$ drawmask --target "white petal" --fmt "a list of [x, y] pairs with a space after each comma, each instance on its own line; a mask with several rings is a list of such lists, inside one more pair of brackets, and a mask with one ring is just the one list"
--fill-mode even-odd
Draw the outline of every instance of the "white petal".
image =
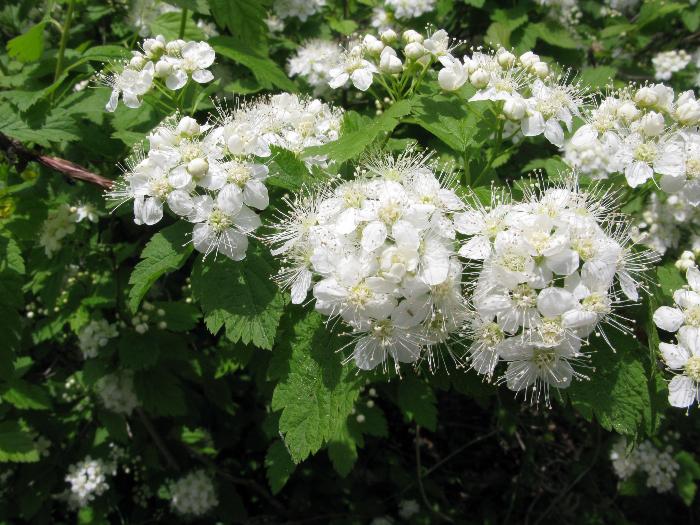
[[188, 79], [187, 75], [183, 70], [177, 69], [172, 72], [166, 79], [166, 85], [169, 89], [174, 90], [178, 90], [182, 88], [186, 84]]
[[243, 199], [245, 204], [260, 210], [264, 210], [269, 204], [269, 198], [267, 189], [264, 183], [259, 180], [253, 179], [248, 181], [243, 190]]
[[578, 303], [572, 293], [564, 289], [552, 287], [542, 290], [539, 294], [537, 300], [537, 307], [540, 313], [546, 317], [555, 317], [564, 313], [577, 307]]
[[632, 188], [634, 188], [642, 184], [648, 180], [653, 176], [653, 171], [651, 167], [644, 163], [639, 161], [633, 161], [631, 165], [628, 165], [625, 169], [625, 176], [628, 183]]
[[536, 136], [542, 134], [545, 130], [545, 122], [543, 117], [541, 113], [538, 112], [534, 114], [526, 117], [521, 121], [521, 130], [525, 136]]
[[547, 139], [553, 144], [559, 147], [563, 147], [564, 137], [564, 133], [562, 128], [558, 121], [551, 119], [546, 122], [544, 134]]
[[556, 254], [546, 258], [546, 264], [552, 271], [560, 275], [570, 275], [579, 268], [579, 256], [577, 252], [569, 249], [565, 249]]
[[354, 86], [358, 89], [362, 91], [366, 91], [370, 87], [372, 83], [372, 73], [367, 69], [358, 69], [352, 73], [351, 78]]
[[700, 271], [698, 268], [692, 267], [687, 270], [686, 274], [686, 278], [688, 283], [693, 291], [700, 293]]
[[670, 404], [675, 407], [682, 408], [689, 407], [695, 401], [697, 394], [697, 386], [695, 382], [687, 376], [682, 375], [678, 375], [673, 378], [669, 384], [669, 394], [668, 399]]
[[661, 306], [653, 313], [653, 320], [657, 327], [668, 332], [676, 332], [680, 327], [683, 324], [684, 318], [682, 311], [676, 308], [665, 306]]
[[681, 346], [662, 342], [659, 345], [659, 349], [663, 356], [665, 363], [670, 369], [677, 370], [683, 368], [690, 356], [690, 352], [685, 348]]
[[258, 214], [246, 206], [242, 206], [240, 212], [235, 216], [234, 221], [236, 225], [242, 232], [247, 233], [252, 232], [261, 226], [262, 222]]
[[387, 235], [387, 231], [386, 227], [383, 223], [376, 221], [368, 224], [364, 229], [362, 233], [361, 245], [364, 250], [368, 252], [372, 252], [382, 245], [386, 239]]
[[193, 71], [192, 75], [192, 79], [196, 82], [201, 83], [199, 84], [207, 83], [214, 79], [214, 75], [208, 70], [204, 69]]
[[485, 260], [491, 253], [492, 247], [490, 242], [487, 237], [479, 235], [471, 238], [460, 248], [458, 254], [462, 257], [479, 260]]
[[223, 211], [230, 215], [236, 215], [241, 209], [243, 205], [243, 195], [239, 187], [234, 184], [228, 184], [221, 189], [216, 198], [217, 207]]
[[290, 290], [291, 294], [291, 300], [293, 304], [302, 304], [308, 295], [308, 291], [311, 285], [312, 273], [308, 270], [305, 269], [300, 271], [297, 277], [293, 283]]

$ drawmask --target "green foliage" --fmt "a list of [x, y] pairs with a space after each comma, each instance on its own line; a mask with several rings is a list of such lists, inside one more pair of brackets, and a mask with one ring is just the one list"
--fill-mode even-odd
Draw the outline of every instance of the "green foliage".
[[0, 424], [0, 462], [35, 462], [39, 460], [39, 456], [30, 434], [19, 421], [2, 421]]
[[400, 382], [398, 392], [398, 404], [405, 416], [409, 419], [431, 431], [435, 431], [437, 427], [437, 418], [436, 399], [432, 389], [425, 381], [411, 375]]
[[9, 56], [23, 62], [34, 62], [40, 59], [44, 48], [44, 30], [47, 22], [41, 22], [34, 25], [23, 34], [11, 39], [7, 43], [6, 48]]

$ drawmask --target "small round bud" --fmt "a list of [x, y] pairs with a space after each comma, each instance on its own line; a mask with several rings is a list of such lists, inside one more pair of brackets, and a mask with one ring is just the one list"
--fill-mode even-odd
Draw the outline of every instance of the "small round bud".
[[155, 66], [155, 76], [158, 78], [164, 78], [170, 75], [172, 71], [173, 67], [171, 63], [170, 63], [165, 60], [159, 60]]
[[626, 101], [620, 105], [620, 106], [617, 110], [617, 115], [621, 118], [627, 122], [630, 122], [637, 119], [640, 113], [640, 111], [635, 105], [632, 101]]
[[398, 35], [395, 31], [391, 29], [388, 29], [382, 33], [380, 37], [382, 41], [383, 42], [388, 45], [393, 43], [394, 42], [398, 39]]
[[525, 115], [526, 111], [526, 105], [524, 100], [519, 98], [510, 98], [505, 101], [503, 107], [503, 112], [506, 117], [510, 120], [515, 121], [519, 121], [523, 119]]
[[407, 43], [423, 43], [424, 38], [421, 34], [414, 30], [410, 29], [402, 33], [402, 39]]
[[209, 164], [207, 160], [202, 158], [196, 158], [187, 163], [187, 172], [191, 174], [193, 177], [198, 178], [202, 177], [208, 172], [209, 168]]
[[416, 60], [424, 56], [427, 52], [426, 48], [422, 44], [418, 42], [411, 42], [405, 46], [404, 51], [405, 56], [410, 59]]
[[528, 51], [521, 55], [519, 59], [522, 65], [526, 67], [532, 67], [536, 63], [540, 61], [540, 56], [530, 51]]
[[481, 89], [487, 86], [490, 78], [489, 73], [482, 69], [477, 69], [470, 75], [469, 79], [472, 85], [477, 89]]
[[500, 66], [503, 68], [511, 67], [514, 63], [516, 59], [515, 55], [505, 50], [501, 50], [497, 55], [497, 60]]
[[549, 70], [548, 65], [544, 62], [540, 61], [533, 64], [531, 68], [534, 74], [540, 78], [544, 78], [549, 74]]
[[181, 119], [176, 128], [177, 133], [182, 136], [193, 136], [199, 134], [201, 130], [200, 126], [195, 119], [189, 117], [185, 117]]
[[645, 86], [641, 88], [635, 93], [634, 97], [634, 101], [639, 105], [643, 107], [650, 107], [654, 105], [658, 102], [658, 98], [655, 92], [650, 88]]
[[385, 46], [383, 42], [372, 35], [367, 34], [363, 39], [363, 45], [367, 52], [373, 55], [378, 55], [381, 53]]

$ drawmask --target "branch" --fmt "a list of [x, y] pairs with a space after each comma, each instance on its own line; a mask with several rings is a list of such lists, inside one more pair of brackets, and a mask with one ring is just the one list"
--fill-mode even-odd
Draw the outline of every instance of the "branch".
[[136, 411], [142, 423], [153, 440], [155, 444], [172, 470], [179, 470], [179, 467], [174, 457], [167, 448], [165, 444], [160, 437], [152, 423], [143, 410], [139, 406]]
[[18, 141], [0, 133], [0, 148], [7, 152], [15, 155], [27, 161], [36, 161], [49, 168], [59, 172], [72, 179], [81, 180], [94, 184], [106, 189], [110, 189], [113, 185], [113, 181], [93, 173], [81, 166], [70, 161], [56, 157], [44, 155], [35, 150], [26, 147]]

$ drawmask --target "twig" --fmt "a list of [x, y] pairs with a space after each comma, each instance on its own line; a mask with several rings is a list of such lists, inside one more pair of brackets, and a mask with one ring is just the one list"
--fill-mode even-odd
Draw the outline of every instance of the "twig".
[[26, 147], [18, 141], [0, 133], [0, 148], [8, 153], [12, 153], [26, 161], [36, 161], [48, 168], [55, 170], [70, 178], [87, 182], [97, 185], [106, 189], [110, 189], [113, 185], [113, 181], [93, 173], [81, 166], [70, 161], [56, 157], [45, 155]]
[[165, 444], [160, 437], [152, 423], [148, 417], [141, 408], [137, 408], [136, 411], [141, 421], [157, 447], [172, 470], [179, 470], [179, 467], [174, 457], [167, 448]]
[[494, 430], [482, 436], [480, 436], [462, 445], [456, 449], [425, 472], [424, 478], [428, 476], [433, 472], [439, 468], [445, 463], [463, 451], [467, 448], [498, 433]]
[[449, 517], [443, 514], [432, 506], [429, 501], [425, 492], [422, 479], [422, 471], [420, 445], [420, 426], [416, 423], [415, 430], [415, 447], [416, 467], [417, 485], [418, 483], [419, 492], [424, 503], [427, 508], [443, 520], [453, 524], [455, 522]]

